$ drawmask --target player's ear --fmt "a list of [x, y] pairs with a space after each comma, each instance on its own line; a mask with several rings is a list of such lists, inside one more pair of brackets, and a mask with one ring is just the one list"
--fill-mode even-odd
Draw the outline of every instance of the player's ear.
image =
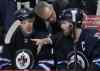
[[71, 23], [69, 26], [72, 30], [73, 26]]

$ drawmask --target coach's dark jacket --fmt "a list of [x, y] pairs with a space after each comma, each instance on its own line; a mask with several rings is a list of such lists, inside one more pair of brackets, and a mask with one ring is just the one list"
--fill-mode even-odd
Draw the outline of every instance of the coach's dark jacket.
[[66, 37], [64, 34], [65, 33], [60, 32], [55, 35], [51, 36], [51, 38], [53, 41], [54, 55], [54, 57], [58, 60], [65, 60], [68, 53], [73, 50], [73, 39], [69, 36]]

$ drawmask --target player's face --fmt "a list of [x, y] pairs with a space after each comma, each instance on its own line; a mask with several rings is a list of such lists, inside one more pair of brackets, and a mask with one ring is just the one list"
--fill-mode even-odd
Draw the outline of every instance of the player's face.
[[32, 33], [33, 25], [33, 20], [29, 19], [30, 20], [24, 20], [22, 25], [24, 32], [28, 33]]
[[72, 32], [73, 24], [71, 22], [64, 20], [65, 21], [61, 21], [61, 27], [62, 31], [66, 34], [70, 34]]

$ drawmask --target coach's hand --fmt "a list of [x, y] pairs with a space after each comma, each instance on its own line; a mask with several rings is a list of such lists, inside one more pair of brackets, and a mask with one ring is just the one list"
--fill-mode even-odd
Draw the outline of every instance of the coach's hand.
[[45, 39], [32, 39], [30, 40], [34, 42], [32, 43], [36, 42], [36, 45], [44, 45], [48, 44], [48, 38], [43, 38]]

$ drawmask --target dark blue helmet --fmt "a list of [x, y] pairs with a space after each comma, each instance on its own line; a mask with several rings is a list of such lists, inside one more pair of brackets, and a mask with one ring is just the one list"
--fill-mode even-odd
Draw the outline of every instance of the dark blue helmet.
[[82, 23], [83, 19], [83, 14], [81, 10], [77, 8], [71, 8], [63, 10], [59, 16], [59, 20], [61, 21], [62, 20], [66, 20], [73, 23], [73, 22], [72, 15], [71, 11], [74, 10], [78, 11], [77, 12], [76, 15], [76, 19], [75, 17], [76, 21], [75, 20], [74, 24], [77, 24], [75, 25], [80, 27]]
[[34, 16], [35, 15], [34, 12], [26, 8], [22, 8], [22, 9], [16, 11], [15, 14], [15, 18], [22, 21], [23, 20], [28, 19], [32, 19]]

